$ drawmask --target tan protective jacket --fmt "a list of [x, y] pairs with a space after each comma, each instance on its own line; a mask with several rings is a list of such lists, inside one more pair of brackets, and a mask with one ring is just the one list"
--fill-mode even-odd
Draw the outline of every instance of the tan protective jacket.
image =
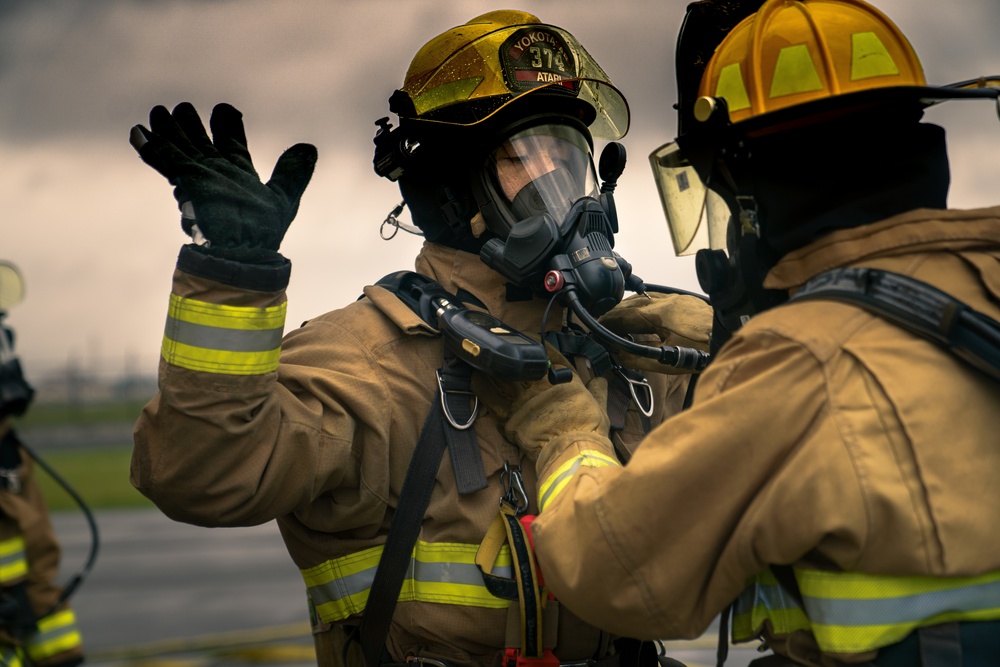
[[[1000, 484], [1000, 385], [928, 342], [858, 308], [829, 300], [795, 302], [757, 315], [727, 343], [697, 383], [693, 407], [654, 429], [626, 467], [582, 468], [556, 498], [549, 500], [534, 525], [537, 555], [547, 582], [562, 604], [597, 626], [646, 638], [695, 638], [769, 564], [791, 564], [880, 575], [976, 576], [1000, 570]], [[873, 267], [905, 274], [935, 285], [995, 319], [1000, 319], [1000, 209], [966, 211], [916, 210], [863, 228], [838, 231], [782, 259], [769, 274], [765, 287], [794, 291], [819, 272], [841, 266]], [[539, 476], [543, 481], [581, 448], [565, 441], [550, 446], [539, 459]]]
[[[308, 322], [284, 336], [278, 373], [238, 376], [193, 371], [160, 361], [160, 393], [148, 404], [136, 426], [131, 482], [173, 519], [208, 526], [253, 525], [277, 519], [290, 553], [318, 599], [321, 581], [355, 566], [347, 558], [383, 544], [419, 432], [438, 393], [434, 372], [442, 365], [442, 339], [392, 293], [369, 285], [363, 299]], [[389, 641], [394, 660], [410, 655], [432, 656], [459, 665], [495, 665], [506, 643], [507, 603], [493, 600], [491, 607], [433, 603], [418, 594], [418, 600], [399, 603]], [[501, 435], [493, 418], [482, 409], [475, 427], [489, 487], [460, 497], [446, 453], [418, 541], [475, 551], [497, 513], [504, 462], [521, 466], [532, 507], [537, 493], [534, 467]], [[479, 298], [493, 315], [520, 331], [537, 334], [547, 301], [506, 302], [504, 279], [484, 265], [477, 256], [426, 243], [416, 262], [417, 271], [441, 283], [448, 291], [466, 290]], [[252, 293], [176, 271], [174, 294], [213, 303], [268, 306], [284, 301], [284, 292]], [[563, 613], [556, 652], [563, 661], [588, 658], [606, 652], [607, 636]], [[651, 376], [656, 392], [655, 423], [680, 408], [687, 382], [684, 376]], [[638, 414], [631, 414], [626, 439], [635, 442], [642, 436]], [[325, 622], [358, 624], [357, 614], [342, 619], [327, 611]], [[560, 315], [552, 314], [549, 325], [558, 327]]]
[[57, 584], [61, 549], [52, 525], [47, 504], [35, 477], [33, 460], [22, 448], [7, 420], [0, 422], [0, 440], [4, 440], [4, 446], [16, 446], [20, 449], [21, 463], [15, 471], [5, 471], [3, 484], [0, 488], [0, 597], [7, 603], [13, 603], [21, 587], [36, 621], [36, 630], [23, 637], [0, 621], [0, 663], [7, 665], [25, 664], [29, 658], [34, 664], [45, 667], [79, 662], [83, 656], [82, 640], [73, 610], [65, 603], [54, 609], [63, 589]]

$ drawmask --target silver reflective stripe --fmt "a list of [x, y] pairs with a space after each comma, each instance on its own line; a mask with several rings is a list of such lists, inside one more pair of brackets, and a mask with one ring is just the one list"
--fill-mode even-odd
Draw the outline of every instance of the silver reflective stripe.
[[[484, 587], [482, 574], [476, 565], [450, 562], [421, 562], [411, 558], [406, 579], [422, 582], [448, 584], [457, 584]], [[318, 606], [326, 603], [338, 601], [351, 595], [357, 595], [370, 589], [377, 567], [372, 567], [360, 572], [337, 579], [325, 584], [309, 587], [309, 595], [314, 604]], [[492, 573], [498, 577], [514, 578], [513, 566], [496, 566]]]
[[798, 609], [799, 605], [784, 589], [780, 584], [765, 584], [758, 578], [752, 585], [744, 590], [734, 604], [734, 613], [739, 614], [750, 612], [756, 605], [763, 604], [765, 608], [772, 611]]
[[175, 342], [198, 348], [239, 352], [256, 352], [273, 350], [279, 347], [282, 341], [283, 327], [273, 329], [257, 330], [222, 328], [187, 322], [168, 316], [166, 330], [170, 339]]
[[561, 483], [574, 475], [579, 469], [583, 463], [582, 459], [577, 459], [571, 466], [571, 467], [560, 474], [546, 481], [546, 490], [539, 500], [539, 507], [544, 508], [555, 493], [557, 489], [561, 489]]
[[920, 593], [897, 597], [878, 599], [843, 599], [804, 597], [804, 603], [810, 619], [814, 624], [838, 626], [869, 626], [919, 622], [945, 612], [972, 612], [1000, 608], [1000, 580], [965, 587]]

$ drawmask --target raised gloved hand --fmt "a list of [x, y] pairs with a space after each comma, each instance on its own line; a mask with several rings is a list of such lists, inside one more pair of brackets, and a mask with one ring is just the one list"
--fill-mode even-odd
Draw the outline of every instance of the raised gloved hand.
[[[599, 322], [613, 332], [622, 336], [656, 335], [660, 345], [695, 348], [707, 352], [712, 330], [713, 310], [707, 302], [695, 296], [649, 292], [648, 296], [634, 295], [624, 300], [610, 311], [599, 318]], [[643, 358], [623, 352], [620, 359], [625, 366], [657, 373], [689, 373], [660, 363], [653, 359]]]
[[[477, 372], [473, 376], [472, 387], [478, 398], [489, 408], [507, 439], [518, 445], [521, 450], [532, 459], [536, 459], [546, 445], [560, 436], [581, 437], [591, 442], [596, 438], [606, 441], [610, 451], [610, 443], [607, 439], [610, 423], [606, 412], [607, 386], [604, 378], [595, 378], [586, 386], [575, 372], [570, 382], [553, 385], [546, 379], [534, 382], [510, 382], [497, 380]], [[568, 362], [550, 346], [549, 351], [554, 367], [569, 366]]]
[[144, 161], [169, 180], [182, 213], [182, 225], [185, 232], [193, 236], [198, 230], [207, 241], [207, 251], [218, 256], [245, 262], [266, 262], [278, 258], [277, 252], [286, 230], [296, 215], [301, 197], [312, 175], [317, 157], [316, 147], [309, 144], [295, 144], [279, 157], [268, 183], [262, 183], [252, 163], [240, 111], [227, 104], [219, 104], [213, 110], [210, 121], [212, 135], [210, 139], [196, 110], [190, 103], [181, 103], [171, 112], [161, 105], [150, 111], [149, 128], [137, 125], [131, 129], [130, 141]]

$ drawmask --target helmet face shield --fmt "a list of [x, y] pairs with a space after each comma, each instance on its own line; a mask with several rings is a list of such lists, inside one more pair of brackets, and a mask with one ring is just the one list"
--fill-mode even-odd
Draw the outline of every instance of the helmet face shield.
[[522, 220], [545, 214], [550, 215], [557, 224], [562, 223], [575, 203], [583, 197], [596, 197], [599, 193], [591, 149], [588, 139], [570, 125], [546, 124], [529, 128], [513, 134], [492, 152], [485, 167], [488, 182], [496, 199], [509, 214], [504, 222], [493, 221], [493, 227], [502, 224], [505, 228], [492, 230], [504, 239], [513, 225]]
[[694, 254], [700, 248], [725, 249], [728, 223], [731, 217], [731, 212], [725, 200], [704, 183], [696, 170], [684, 155], [676, 142], [672, 142], [659, 148], [650, 155], [650, 161], [675, 251], [678, 256]]

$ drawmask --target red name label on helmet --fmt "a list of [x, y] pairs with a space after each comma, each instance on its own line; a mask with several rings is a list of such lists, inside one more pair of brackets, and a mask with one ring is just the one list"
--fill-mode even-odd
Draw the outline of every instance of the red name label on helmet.
[[[540, 85], [563, 82], [576, 76], [576, 65], [572, 52], [561, 36], [549, 30], [534, 28], [525, 28], [513, 34], [501, 47], [501, 53], [505, 77], [511, 90], [518, 91], [525, 91]], [[573, 88], [572, 82], [563, 84], [569, 88]]]

